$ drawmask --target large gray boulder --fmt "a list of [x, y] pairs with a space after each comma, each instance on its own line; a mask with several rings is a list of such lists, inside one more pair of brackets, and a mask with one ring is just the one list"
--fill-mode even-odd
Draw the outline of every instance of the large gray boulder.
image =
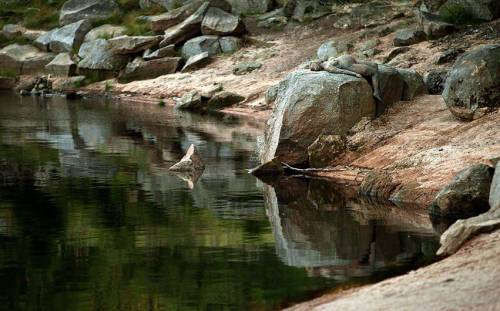
[[196, 37], [187, 41], [182, 48], [182, 57], [187, 60], [191, 57], [202, 53], [207, 52], [209, 56], [219, 54], [222, 52], [219, 41], [219, 37], [216, 36], [206, 35], [204, 36]]
[[64, 26], [53, 31], [51, 30], [49, 47], [51, 51], [58, 53], [66, 52], [70, 52], [74, 50], [79, 48], [82, 43], [84, 39], [86, 34], [90, 31], [92, 27], [91, 23], [87, 20], [80, 20], [80, 21]]
[[500, 17], [500, 6], [497, 0], [449, 0], [440, 7], [439, 11], [440, 15], [446, 16], [448, 14], [453, 14], [458, 8], [462, 8], [467, 14], [474, 18], [488, 21]]
[[78, 55], [82, 60], [78, 63], [78, 69], [84, 69], [84, 71], [105, 71], [114, 72], [119, 70], [126, 65], [128, 58], [126, 55], [116, 55], [112, 53], [110, 43], [104, 39], [99, 39], [87, 42], [84, 42], [80, 48]]
[[220, 37], [219, 42], [220, 46], [223, 53], [231, 54], [237, 51], [242, 47], [243, 43], [241, 39], [233, 36], [227, 36], [225, 37]]
[[76, 71], [76, 63], [73, 59], [70, 53], [66, 52], [67, 53], [61, 53], [56, 56], [50, 63], [45, 66], [46, 71], [51, 74], [55, 76], [69, 77], [74, 75]]
[[145, 60], [149, 60], [161, 58], [166, 57], [175, 57], [176, 55], [175, 47], [174, 45], [170, 45], [165, 47], [164, 47], [153, 51], [149, 49], [145, 51], [144, 50], [143, 59]]
[[84, 41], [92, 41], [98, 39], [108, 39], [121, 36], [125, 34], [126, 30], [127, 29], [123, 26], [118, 26], [107, 24], [105, 24], [94, 28], [87, 33], [84, 39]]
[[161, 36], [129, 36], [125, 35], [110, 39], [109, 43], [113, 54], [121, 55], [126, 54], [134, 54], [143, 51], [156, 45], [161, 40]]
[[46, 65], [54, 59], [55, 55], [51, 53], [42, 52], [35, 47], [30, 45], [23, 45], [13, 44], [0, 49], [0, 68], [11, 71], [15, 74], [31, 74], [40, 73], [44, 71]]
[[462, 55], [455, 63], [448, 75], [444, 86], [443, 97], [449, 110], [458, 118], [467, 120], [471, 120], [480, 116], [488, 109], [493, 108], [500, 107], [500, 44], [494, 45], [485, 45]]
[[476, 216], [489, 210], [489, 204], [488, 202], [491, 184], [494, 172], [494, 169], [484, 164], [477, 164], [465, 169], [458, 173], [452, 181], [438, 193], [429, 208], [429, 212], [432, 218], [437, 219], [455, 220], [460, 219], [464, 219]]
[[160, 43], [160, 47], [162, 47], [173, 44], [175, 45], [186, 41], [191, 38], [197, 36], [201, 31], [201, 25], [204, 16], [209, 6], [209, 2], [204, 2], [193, 14], [180, 23], [170, 28], [165, 31], [164, 39]]
[[59, 21], [61, 25], [67, 25], [78, 21], [84, 19], [94, 22], [107, 19], [120, 12], [118, 4], [113, 0], [70, 0], [65, 2], [60, 11]]
[[408, 101], [413, 99], [418, 96], [426, 93], [426, 87], [423, 78], [419, 73], [414, 70], [410, 69], [404, 69], [396, 68], [401, 78], [403, 79], [404, 83], [403, 91], [401, 100]]
[[202, 33], [205, 35], [217, 35], [222, 36], [235, 35], [239, 35], [245, 32], [245, 26], [243, 22], [239, 16], [235, 16], [220, 9], [211, 7], [206, 13], [203, 19], [201, 27]]
[[141, 58], [137, 58], [126, 66], [124, 70], [120, 73], [119, 80], [126, 82], [135, 80], [139, 80], [152, 79], [162, 75], [171, 74], [176, 72], [179, 67], [182, 58], [176, 57], [165, 57], [162, 58], [145, 61]]
[[322, 71], [315, 72], [307, 70], [299, 70], [288, 75], [280, 84], [272, 116], [268, 122], [260, 152], [261, 163], [266, 163], [277, 157], [280, 161], [293, 165], [306, 164], [308, 159], [307, 148], [321, 135], [345, 135], [349, 129], [363, 117], [374, 117], [376, 109], [371, 87], [365, 79], [355, 77], [350, 75], [334, 74]]

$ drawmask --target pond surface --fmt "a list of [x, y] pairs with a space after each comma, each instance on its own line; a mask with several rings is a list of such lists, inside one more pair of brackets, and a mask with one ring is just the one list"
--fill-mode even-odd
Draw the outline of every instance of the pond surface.
[[[151, 105], [94, 101], [66, 101], [60, 98], [40, 99], [0, 93], [0, 283], [0, 309], [11, 310], [274, 310], [341, 286], [369, 283], [407, 271], [431, 261], [438, 244], [427, 216], [414, 210], [368, 202], [341, 188], [324, 182], [294, 178], [284, 179], [274, 188], [260, 182], [245, 171], [256, 164], [254, 150], [256, 136], [262, 132], [262, 124], [237, 119], [186, 114]], [[206, 171], [197, 181], [187, 181], [168, 172], [168, 167], [176, 162], [191, 143], [196, 144], [206, 162]]]

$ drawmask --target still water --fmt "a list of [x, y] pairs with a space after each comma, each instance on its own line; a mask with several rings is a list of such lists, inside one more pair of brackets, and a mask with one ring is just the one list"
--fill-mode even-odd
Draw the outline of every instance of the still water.
[[[338, 287], [372, 282], [407, 271], [431, 261], [438, 244], [427, 216], [410, 209], [369, 202], [343, 189], [321, 181], [290, 178], [281, 181], [273, 187], [260, 182], [245, 171], [256, 164], [254, 152], [255, 139], [262, 131], [262, 124], [233, 118], [187, 114], [151, 105], [97, 101], [66, 101], [60, 98], [38, 99], [0, 93], [0, 283], [0, 309], [11, 310], [274, 310]], [[178, 160], [191, 143], [196, 144], [206, 163], [206, 171], [197, 181], [187, 181], [168, 172], [167, 168]]]

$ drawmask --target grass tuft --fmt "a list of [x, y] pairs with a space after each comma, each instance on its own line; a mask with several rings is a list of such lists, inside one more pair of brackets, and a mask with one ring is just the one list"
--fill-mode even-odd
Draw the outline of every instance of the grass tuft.
[[440, 13], [440, 17], [446, 22], [456, 25], [460, 25], [477, 24], [481, 21], [476, 20], [469, 12], [467, 12], [465, 8], [459, 5], [448, 5], [443, 8]]

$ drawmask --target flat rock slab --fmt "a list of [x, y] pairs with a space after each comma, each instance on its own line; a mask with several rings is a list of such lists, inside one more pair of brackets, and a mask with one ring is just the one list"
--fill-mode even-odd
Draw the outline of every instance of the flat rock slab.
[[239, 17], [226, 12], [220, 9], [211, 7], [209, 8], [204, 17], [201, 26], [202, 33], [205, 35], [221, 35], [219, 36], [238, 35], [245, 33], [245, 26], [243, 22]]
[[119, 55], [128, 54], [134, 54], [143, 51], [156, 45], [161, 40], [161, 36], [118, 36], [120, 37], [113, 38], [109, 40], [110, 47], [113, 54]]
[[166, 58], [152, 59], [154, 60], [145, 61], [139, 58], [128, 64], [122, 73], [120, 74], [119, 79], [124, 81], [141, 80], [150, 79], [155, 78], [162, 75], [175, 73], [177, 70], [182, 59], [178, 57], [164, 57]]
[[209, 6], [209, 2], [204, 2], [196, 11], [182, 22], [173, 27], [170, 28], [165, 31], [164, 39], [160, 42], [160, 47], [162, 47], [173, 44], [175, 45], [186, 41], [189, 39], [194, 37], [200, 33], [201, 24], [204, 16]]
[[191, 57], [186, 61], [186, 63], [182, 69], [181, 72], [186, 72], [198, 69], [210, 63], [211, 59], [207, 51], [202, 53]]
[[60, 11], [59, 21], [61, 25], [67, 25], [78, 21], [84, 19], [94, 22], [107, 19], [120, 12], [118, 4], [113, 0], [70, 0], [65, 2]]
[[31, 74], [43, 72], [46, 65], [54, 59], [55, 55], [51, 53], [41, 52], [36, 47], [29, 45], [23, 45], [13, 44], [0, 49], [0, 68], [11, 71], [14, 74]]
[[75, 74], [76, 70], [76, 63], [72, 58], [70, 53], [60, 53], [48, 64], [45, 67], [46, 71], [51, 74], [55, 76], [69, 77]]

